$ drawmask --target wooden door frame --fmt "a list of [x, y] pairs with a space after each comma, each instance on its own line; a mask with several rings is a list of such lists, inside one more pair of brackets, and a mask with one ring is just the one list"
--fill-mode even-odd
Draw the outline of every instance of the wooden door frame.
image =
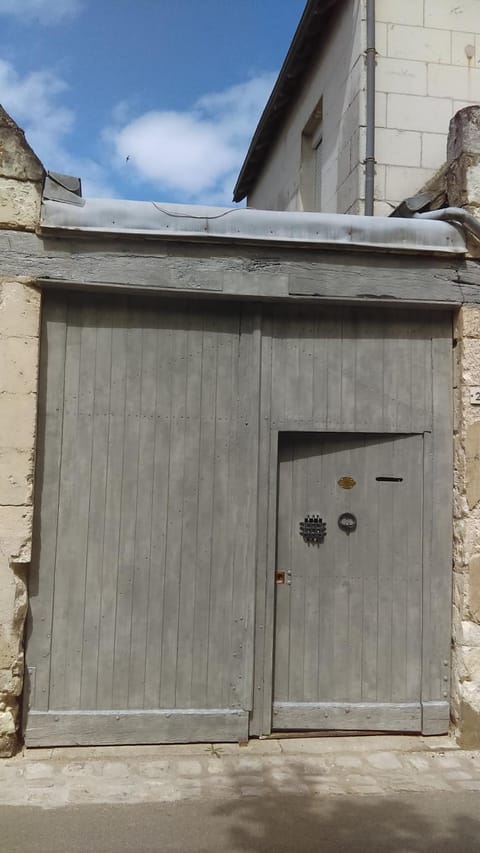
[[[451, 576], [452, 478], [453, 472], [452, 445], [451, 388], [448, 371], [441, 377], [452, 342], [448, 339], [449, 347], [441, 347], [433, 366], [433, 429], [410, 433], [423, 436], [423, 463], [422, 621], [421, 678], [422, 734], [429, 735], [441, 734], [448, 730], [450, 706]], [[258, 525], [257, 576], [253, 709], [251, 714], [249, 732], [250, 736], [268, 736], [272, 731], [274, 643], [275, 637], [275, 577], [277, 542], [278, 476], [280, 434], [286, 432], [316, 432], [320, 435], [338, 435], [347, 433], [337, 430], [314, 429], [312, 424], [298, 425], [296, 430], [274, 428], [260, 440], [260, 450], [268, 450], [269, 466], [266, 472], [265, 460], [259, 464], [259, 513], [264, 509]], [[382, 435], [406, 435], [387, 429]], [[438, 418], [438, 414], [445, 414], [445, 403], [450, 416]], [[369, 430], [362, 429], [357, 433], [368, 434]], [[379, 434], [377, 429], [370, 434]]]

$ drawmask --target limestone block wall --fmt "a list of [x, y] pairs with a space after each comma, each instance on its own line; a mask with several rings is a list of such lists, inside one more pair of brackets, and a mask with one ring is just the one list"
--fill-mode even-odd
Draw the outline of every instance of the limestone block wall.
[[[451, 118], [460, 108], [480, 103], [480, 0], [376, 0], [376, 141], [375, 214], [388, 215], [404, 199], [412, 195], [433, 176], [445, 161], [448, 127]], [[301, 210], [305, 207], [301, 189], [302, 157], [302, 132], [315, 105], [322, 99], [323, 107], [322, 173], [321, 209], [325, 212], [362, 213], [364, 209], [364, 174], [366, 126], [366, 80], [364, 52], [366, 48], [366, 0], [351, 0], [339, 6], [338, 18], [325, 46], [308, 74], [248, 201], [251, 207], [281, 210]]]
[[454, 446], [454, 549], [453, 594], [453, 717], [459, 731], [461, 744], [467, 747], [480, 746], [480, 407], [476, 405], [475, 397], [480, 384], [480, 307], [466, 305], [459, 313], [456, 331], [456, 356], [457, 378], [455, 392], [455, 412], [456, 416]]
[[[16, 746], [19, 717], [19, 701], [23, 684], [23, 639], [24, 621], [27, 605], [27, 578], [31, 552], [36, 413], [40, 310], [40, 292], [23, 275], [2, 277], [0, 257], [0, 755], [10, 755]], [[0, 107], [0, 229], [34, 230], [38, 221], [43, 180], [43, 167], [27, 144], [22, 132]]]
[[359, 213], [358, 205], [359, 189], [363, 168], [358, 162], [359, 130], [362, 119], [365, 68], [364, 64], [361, 19], [365, 0], [352, 0], [341, 5], [338, 16], [329, 32], [328, 51], [320, 53], [302, 84], [297, 98], [275, 143], [265, 166], [248, 198], [249, 206], [262, 209], [285, 210], [303, 210], [308, 208], [302, 195], [302, 134], [313, 112], [321, 101], [322, 120], [321, 183], [321, 207], [324, 212]]
[[[377, 97], [376, 134], [376, 214], [388, 215], [399, 202], [416, 192], [442, 165], [446, 158], [447, 131], [450, 119], [460, 108], [480, 102], [480, 0], [376, 0]], [[360, 162], [364, 157], [364, 134], [359, 152]]]

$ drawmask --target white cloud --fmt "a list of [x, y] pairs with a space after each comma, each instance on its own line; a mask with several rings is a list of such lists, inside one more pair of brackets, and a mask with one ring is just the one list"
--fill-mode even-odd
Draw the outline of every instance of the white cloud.
[[206, 95], [199, 99], [190, 111], [150, 111], [124, 124], [120, 122], [108, 131], [117, 156], [117, 165], [121, 163], [132, 168], [138, 177], [151, 183], [166, 201], [173, 194], [175, 200], [217, 203], [230, 203], [233, 186], [254, 128], [274, 82], [275, 74], [267, 73], [221, 92]]
[[45, 24], [55, 24], [66, 18], [71, 17], [78, 12], [80, 8], [80, 4], [79, 0], [0, 0], [0, 15], [12, 15], [24, 22], [29, 23], [33, 21]]
[[48, 158], [57, 151], [60, 140], [72, 129], [74, 118], [72, 111], [57, 103], [57, 97], [66, 91], [68, 85], [50, 70], [34, 71], [22, 77], [10, 62], [0, 59], [0, 101], [8, 112], [24, 127], [30, 143], [40, 156]]
[[67, 84], [49, 69], [29, 73], [23, 76], [19, 74], [11, 63], [0, 59], [0, 102], [7, 111], [25, 131], [28, 141], [46, 169], [81, 176], [85, 195], [98, 196], [111, 196], [115, 195], [105, 171], [100, 164], [87, 157], [77, 157], [68, 151], [68, 138], [74, 127], [75, 119], [73, 111], [63, 106], [58, 98], [68, 90]]
[[84, 196], [113, 197], [118, 194], [115, 183], [122, 187], [121, 195], [129, 194], [125, 187], [131, 186], [131, 197], [137, 197], [141, 194], [166, 201], [212, 204], [231, 204], [233, 186], [259, 115], [273, 84], [274, 74], [266, 74], [219, 92], [203, 96], [187, 111], [151, 111], [133, 118], [127, 102], [119, 103], [112, 112], [111, 126], [97, 137], [103, 148], [99, 161], [90, 155], [87, 148], [78, 155], [74, 153], [75, 112], [64, 104], [69, 85], [50, 68], [22, 74], [9, 62], [0, 58], [0, 102], [25, 131], [29, 142], [48, 170], [81, 176]]

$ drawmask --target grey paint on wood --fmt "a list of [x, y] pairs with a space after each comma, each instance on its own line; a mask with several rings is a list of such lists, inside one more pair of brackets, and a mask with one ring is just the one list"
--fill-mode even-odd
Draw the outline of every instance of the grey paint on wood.
[[192, 711], [175, 709], [160, 711], [146, 711], [72, 712], [30, 712], [26, 740], [27, 746], [56, 746], [121, 745], [135, 743], [147, 744], [164, 743], [184, 743], [196, 740], [201, 742], [224, 741], [244, 741], [248, 736], [248, 712], [226, 708], [203, 711]]
[[[44, 308], [44, 334], [58, 336], [57, 351], [50, 356], [44, 345], [42, 382], [47, 397], [40, 411], [39, 484], [36, 540], [46, 543], [33, 570], [31, 636], [28, 645], [28, 663], [38, 671], [33, 711], [124, 710], [238, 708], [246, 712], [252, 705], [252, 640], [248, 634], [253, 618], [257, 460], [258, 356], [259, 334], [251, 315], [225, 307], [149, 303], [88, 299], [75, 295], [47, 298]], [[44, 633], [41, 609], [52, 612], [50, 631]], [[46, 423], [54, 424], [54, 441], [44, 436]], [[59, 497], [48, 503], [50, 482]], [[59, 364], [65, 362], [63, 382], [58, 381]], [[204, 730], [191, 734], [191, 739], [204, 738]], [[28, 715], [27, 736], [34, 717]]]
[[[32, 551], [32, 561], [29, 582], [29, 619], [27, 627], [27, 644], [33, 623], [35, 626], [35, 643], [38, 659], [45, 664], [36, 668], [34, 682], [36, 707], [41, 710], [48, 710], [50, 671], [44, 662], [49, 660], [53, 613], [53, 590], [55, 579], [53, 568], [55, 561], [57, 521], [60, 489], [59, 466], [46, 466], [45, 456], [38, 452], [36, 470], [35, 518]], [[63, 397], [65, 366], [66, 334], [66, 306], [63, 300], [55, 304], [42, 323], [40, 358], [40, 376], [45, 377], [48, 369], [49, 383], [41, 382], [39, 390], [37, 444], [38, 448], [48, 446], [50, 454], [58, 460], [62, 459]], [[40, 536], [40, 518], [44, 528]], [[43, 592], [39, 596], [40, 585]]]
[[431, 378], [424, 364], [431, 357], [430, 322], [426, 317], [423, 323], [407, 311], [397, 311], [392, 315], [373, 309], [356, 313], [349, 309], [312, 312], [304, 306], [294, 306], [287, 312], [282, 306], [274, 310], [274, 324], [272, 334], [272, 364], [271, 413], [272, 425], [275, 429], [294, 431], [298, 429], [338, 431], [397, 432], [421, 432], [431, 428]]
[[448, 701], [424, 701], [422, 704], [422, 733], [426, 735], [432, 735], [443, 734], [448, 731], [450, 716], [450, 706]]
[[72, 239], [41, 238], [33, 234], [0, 231], [0, 275], [23, 273], [46, 287], [74, 287], [123, 291], [146, 291], [171, 294], [186, 291], [218, 297], [277, 300], [383, 304], [395, 308], [400, 302], [426, 307], [430, 305], [451, 306], [480, 302], [480, 264], [475, 261], [372, 252], [352, 253], [339, 248], [329, 251], [277, 246], [264, 248], [244, 246], [194, 246], [186, 242], [169, 243], [144, 240]]
[[450, 676], [452, 579], [451, 574], [452, 557], [453, 477], [453, 416], [451, 399], [452, 375], [452, 333], [450, 323], [434, 323], [432, 330], [432, 356], [435, 367], [432, 379], [432, 414], [435, 427], [428, 439], [430, 475], [426, 481], [427, 496], [425, 504], [429, 511], [425, 521], [424, 542], [424, 579], [423, 602], [424, 642], [423, 651], [424, 701], [437, 703], [443, 699], [443, 718], [436, 717], [436, 732], [431, 720], [426, 717], [425, 730], [434, 733], [445, 731], [449, 721], [449, 714], [445, 704], [449, 697]]
[[420, 703], [338, 703], [321, 702], [317, 703], [276, 703], [273, 712], [273, 725], [275, 729], [286, 730], [313, 730], [317, 731], [328, 730], [344, 731], [375, 730], [406, 732], [417, 732], [421, 730], [422, 722], [422, 711]]
[[[275, 714], [284, 703], [306, 704], [311, 711], [311, 703], [347, 703], [352, 710], [366, 702], [408, 705], [421, 702], [422, 588], [422, 561], [423, 449], [421, 436], [286, 435], [281, 442], [279, 455], [278, 570], [289, 572], [287, 584], [277, 585], [274, 696], [274, 726], [282, 725], [283, 716]], [[299, 523], [310, 514], [319, 514], [328, 526], [323, 543], [307, 544], [300, 534]], [[359, 522], [356, 530], [348, 535], [339, 528], [337, 521], [343, 512], [353, 513]], [[313, 715], [312, 727], [331, 728], [332, 718]], [[291, 728], [301, 728], [305, 723], [301, 713], [296, 724], [290, 707]], [[338, 483], [345, 476], [355, 480], [353, 488], [342, 488]], [[398, 478], [398, 481], [378, 481], [378, 477]], [[370, 728], [377, 728], [373, 717]], [[420, 730], [420, 711], [416, 718]]]
[[[34, 562], [32, 569], [27, 664], [36, 674], [26, 738], [36, 714], [59, 712], [65, 717], [64, 728], [82, 710], [74, 735], [89, 716], [121, 708], [119, 713], [134, 712], [141, 731], [141, 717], [160, 710], [201, 712], [227, 708], [251, 715], [251, 734], [267, 734], [271, 730], [274, 645], [278, 442], [285, 432], [340, 433], [385, 434], [388, 442], [401, 432], [425, 434], [425, 516], [431, 527], [423, 557], [430, 579], [424, 580], [422, 613], [415, 612], [419, 599], [398, 588], [400, 607], [392, 616], [393, 635], [402, 637], [404, 608], [423, 621], [423, 681], [421, 701], [444, 704], [444, 685], [438, 669], [450, 639], [449, 606], [435, 588], [447, 590], [450, 578], [447, 510], [442, 510], [442, 531], [432, 510], [439, 493], [448, 508], [451, 477], [450, 441], [450, 322], [443, 316], [401, 310], [252, 304], [50, 292], [44, 299]], [[377, 635], [392, 643], [377, 613], [378, 578], [366, 576], [364, 597], [354, 588], [349, 599], [354, 620], [365, 606], [364, 655], [356, 647], [342, 675], [358, 702], [380, 701], [376, 691]], [[384, 668], [385, 704], [403, 704], [398, 685], [417, 683], [421, 650], [405, 667], [395, 644], [390, 657], [403, 676], [397, 683]], [[277, 261], [251, 253], [251, 258], [226, 258], [238, 275], [273, 276]], [[300, 668], [311, 675], [318, 668], [326, 682], [333, 677], [326, 657], [310, 646]], [[415, 523], [413, 503], [398, 521], [399, 537]], [[318, 629], [326, 648], [333, 630], [331, 608]], [[341, 589], [327, 592], [341, 610], [345, 603]], [[202, 739], [204, 730], [193, 725], [188, 739]], [[409, 477], [417, 462], [415, 453], [409, 457]], [[312, 601], [308, 602], [309, 618], [317, 620]], [[339, 641], [344, 642], [345, 625], [338, 628]], [[363, 688], [359, 686], [358, 667], [361, 663]], [[190, 247], [190, 263], [195, 264], [195, 250]]]

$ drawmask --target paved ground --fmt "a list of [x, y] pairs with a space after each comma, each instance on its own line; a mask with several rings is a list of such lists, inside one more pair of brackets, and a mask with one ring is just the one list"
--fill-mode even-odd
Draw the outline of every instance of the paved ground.
[[5, 853], [146, 853], [378, 853], [478, 853], [480, 846], [480, 818], [477, 794], [424, 794], [377, 797], [272, 795], [224, 800], [195, 800], [165, 804], [66, 807], [53, 812], [31, 807], [22, 809], [0, 808], [1, 846]]
[[415, 851], [466, 853], [480, 850], [480, 752], [461, 751], [450, 738], [393, 737], [341, 737], [251, 741], [248, 746], [207, 744], [179, 746], [30, 750], [12, 759], [0, 761], [0, 844], [5, 853], [91, 853], [194, 853], [251, 851], [255, 853], [309, 853], [315, 851], [384, 851], [388, 853], [409, 853]]
[[244, 747], [234, 744], [206, 744], [144, 747], [36, 749], [0, 762], [0, 805], [33, 805], [45, 808], [55, 808], [63, 805], [169, 802], [200, 798], [231, 799], [248, 796], [309, 795], [377, 795], [404, 792], [480, 792], [480, 752], [461, 751], [451, 738], [392, 737], [386, 736], [257, 740]]

